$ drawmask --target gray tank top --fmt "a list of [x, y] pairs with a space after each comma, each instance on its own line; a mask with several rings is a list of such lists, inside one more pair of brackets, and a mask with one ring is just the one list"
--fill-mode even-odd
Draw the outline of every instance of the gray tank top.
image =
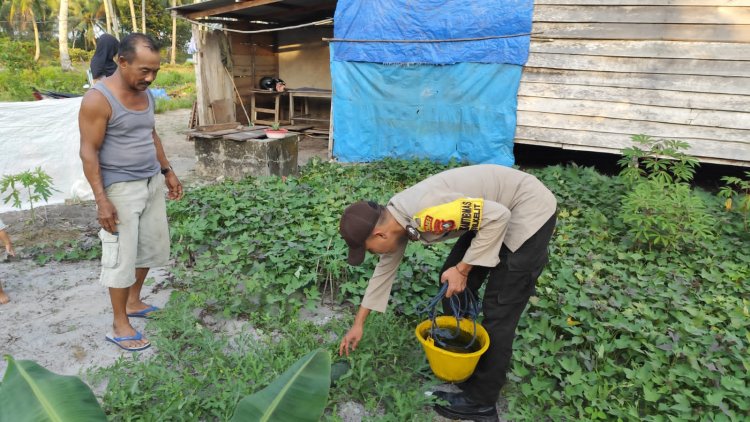
[[111, 107], [112, 113], [108, 122], [104, 140], [99, 152], [99, 160], [103, 182], [105, 188], [114, 183], [144, 179], [156, 175], [160, 170], [160, 165], [157, 159], [152, 132], [155, 126], [154, 109], [154, 99], [148, 90], [148, 108], [141, 111], [127, 109], [119, 102], [103, 82], [98, 82], [93, 88], [102, 93], [107, 99]]

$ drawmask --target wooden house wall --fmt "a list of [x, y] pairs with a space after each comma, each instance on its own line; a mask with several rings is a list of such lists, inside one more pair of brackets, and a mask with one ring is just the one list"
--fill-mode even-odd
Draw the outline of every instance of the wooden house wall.
[[[278, 37], [279, 43], [279, 74], [289, 88], [311, 88], [331, 90], [330, 55], [329, 45], [321, 39], [333, 37], [333, 26], [313, 26], [298, 29], [280, 32]], [[319, 118], [326, 118], [330, 115], [331, 103], [329, 99], [319, 98], [309, 98], [295, 101], [295, 107], [299, 113], [303, 102], [307, 101], [309, 116]], [[327, 128], [328, 124], [318, 124]]]
[[306, 88], [331, 89], [330, 59], [329, 46], [327, 42], [322, 41], [323, 38], [333, 38], [333, 26], [314, 26], [299, 29], [280, 32], [278, 36], [279, 72], [280, 78], [284, 80], [289, 88]]
[[[250, 99], [249, 90], [259, 88], [259, 80], [264, 76], [279, 77], [279, 67], [276, 36], [273, 32], [252, 34], [246, 34], [235, 32], [230, 32], [228, 37], [231, 48], [232, 70], [235, 85], [242, 99], [242, 104], [236, 100], [238, 122], [248, 124], [245, 114], [241, 107], [243, 103], [248, 115], [250, 112]], [[245, 23], [234, 23], [230, 29], [245, 30], [257, 29]], [[259, 106], [273, 108], [268, 98], [258, 97]]]
[[537, 0], [535, 4], [533, 30], [530, 54], [519, 89], [516, 142], [573, 149], [618, 153], [630, 144], [630, 135], [643, 134], [661, 138], [680, 139], [690, 143], [690, 153], [707, 162], [717, 162], [750, 166], [750, 0]]

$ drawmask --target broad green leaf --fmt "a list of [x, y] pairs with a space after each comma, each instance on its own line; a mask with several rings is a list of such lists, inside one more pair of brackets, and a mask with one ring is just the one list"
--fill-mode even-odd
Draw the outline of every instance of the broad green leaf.
[[64, 376], [55, 374], [32, 361], [23, 360], [17, 361], [7, 354], [8, 366], [2, 383], [0, 387], [0, 422], [61, 422], [74, 421], [78, 422], [99, 421], [106, 421], [106, 417], [90, 388], [77, 377], [73, 376]]
[[652, 388], [650, 384], [646, 384], [643, 386], [644, 396], [645, 400], [649, 401], [654, 402], [658, 401], [661, 396], [661, 395]]
[[294, 422], [319, 421], [327, 402], [331, 379], [330, 377], [331, 365], [329, 354], [322, 350], [316, 350], [303, 357], [268, 386], [264, 389], [242, 399], [236, 407], [232, 421]]

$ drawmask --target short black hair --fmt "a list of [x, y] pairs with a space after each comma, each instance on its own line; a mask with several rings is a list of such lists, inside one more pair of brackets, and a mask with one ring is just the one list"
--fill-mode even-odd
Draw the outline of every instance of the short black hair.
[[135, 57], [135, 50], [137, 45], [141, 44], [153, 52], [160, 52], [160, 45], [149, 35], [141, 33], [131, 33], [123, 38], [120, 42], [119, 46], [118, 55], [131, 64]]

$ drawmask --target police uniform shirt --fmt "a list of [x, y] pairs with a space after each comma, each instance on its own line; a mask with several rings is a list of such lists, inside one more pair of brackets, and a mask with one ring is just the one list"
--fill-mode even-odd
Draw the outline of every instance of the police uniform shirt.
[[[507, 167], [489, 164], [463, 167], [445, 171], [430, 177], [392, 197], [386, 207], [402, 227], [411, 226], [420, 232], [420, 241], [429, 244], [458, 237], [469, 230], [477, 230], [476, 236], [461, 261], [476, 266], [493, 267], [498, 266], [500, 249], [503, 243], [513, 252], [542, 227], [556, 211], [556, 201], [554, 196], [535, 176]], [[388, 303], [391, 289], [406, 247], [405, 241], [394, 253], [380, 255], [380, 260], [373, 273], [362, 301], [362, 306], [375, 311], [384, 312]]]

